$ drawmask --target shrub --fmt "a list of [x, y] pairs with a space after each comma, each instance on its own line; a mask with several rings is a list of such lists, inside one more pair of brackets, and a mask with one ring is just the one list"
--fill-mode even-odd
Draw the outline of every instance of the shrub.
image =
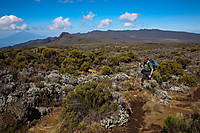
[[15, 59], [16, 63], [20, 63], [26, 61], [26, 57], [21, 55], [17, 56]]
[[81, 70], [82, 70], [86, 72], [88, 71], [90, 67], [90, 63], [88, 62], [84, 62], [81, 66]]
[[183, 75], [184, 73], [184, 71], [181, 65], [175, 61], [168, 61], [161, 63], [158, 68], [158, 72], [159, 71], [161, 76], [164, 81], [168, 80], [169, 79], [173, 76], [171, 75]]
[[193, 114], [189, 116], [190, 115], [188, 115], [184, 117], [174, 117], [170, 115], [168, 115], [164, 121], [163, 125], [163, 129], [162, 132], [165, 133], [177, 133], [181, 132], [194, 133], [198, 133], [200, 130], [200, 114], [198, 113], [193, 113]]
[[43, 50], [47, 48], [46, 46], [40, 46], [42, 47], [38, 47], [34, 49], [35, 54], [36, 53], [40, 53], [41, 54]]
[[56, 50], [49, 48], [44, 48], [46, 49], [42, 50], [42, 56], [48, 59], [52, 58], [53, 57], [54, 57], [60, 53]]
[[123, 69], [120, 67], [118, 67], [117, 70], [119, 72], [123, 72]]
[[78, 59], [84, 58], [85, 54], [84, 56], [83, 53], [77, 50], [73, 50], [68, 53], [69, 57], [74, 58], [80, 58]]
[[97, 65], [100, 65], [103, 60], [107, 58], [105, 55], [101, 55], [101, 56], [96, 57], [93, 63]]
[[187, 66], [188, 65], [192, 62], [189, 58], [182, 58], [180, 57], [176, 59], [177, 62], [182, 65], [182, 66], [184, 70]]
[[119, 64], [119, 59], [115, 56], [110, 56], [112, 57], [108, 57], [108, 61], [111, 62], [112, 66], [120, 65]]
[[155, 80], [160, 83], [162, 80], [162, 78], [159, 72], [157, 70], [153, 72], [153, 75], [152, 75]]
[[[82, 121], [84, 117], [88, 115], [93, 115], [88, 113], [91, 112], [88, 110], [92, 110], [96, 112], [94, 117], [95, 117], [96, 120], [99, 117], [101, 117], [106, 114], [105, 110], [109, 111], [109, 109], [111, 106], [109, 108], [109, 99], [112, 98], [111, 92], [107, 89], [105, 84], [101, 83], [92, 82], [88, 81], [90, 82], [86, 82], [83, 86], [75, 88], [75, 90], [70, 92], [66, 97], [66, 100], [63, 105], [64, 107], [63, 114], [63, 118], [65, 122], [63, 124], [67, 125], [65, 127], [71, 130], [75, 129], [79, 124], [80, 127], [81, 123], [80, 122]], [[105, 107], [106, 105], [106, 109]]]
[[184, 83], [185, 85], [192, 86], [196, 86], [197, 84], [197, 77], [185, 75], [183, 75], [180, 79], [180, 81]]
[[132, 61], [137, 61], [138, 59], [138, 57], [135, 53], [131, 52], [126, 53], [122, 52], [124, 53], [119, 54], [117, 57], [120, 62], [123, 62], [128, 63]]
[[3, 52], [1, 50], [0, 52], [0, 59], [5, 59], [5, 56]]
[[101, 75], [109, 75], [113, 73], [110, 67], [108, 66], [103, 66], [101, 69]]
[[78, 76], [78, 73], [73, 66], [69, 65], [65, 70], [66, 73], [73, 74], [74, 76]]
[[95, 58], [95, 54], [92, 52], [87, 52], [87, 58], [88, 62], [92, 63], [93, 62]]

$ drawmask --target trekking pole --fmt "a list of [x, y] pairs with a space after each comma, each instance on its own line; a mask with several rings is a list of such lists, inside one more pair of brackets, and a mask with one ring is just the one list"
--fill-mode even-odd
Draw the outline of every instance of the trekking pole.
[[140, 70], [140, 66], [139, 65], [136, 76], [133, 86], [134, 89], [136, 81]]

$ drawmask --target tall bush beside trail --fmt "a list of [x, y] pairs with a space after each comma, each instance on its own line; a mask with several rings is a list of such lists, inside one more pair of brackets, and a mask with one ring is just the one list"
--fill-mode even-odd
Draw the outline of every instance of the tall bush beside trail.
[[183, 117], [174, 117], [170, 115], [168, 115], [164, 121], [163, 126], [163, 128], [162, 132], [165, 133], [199, 133], [200, 129], [200, 114], [198, 113], [193, 113], [193, 114], [189, 116], [190, 115], [187, 115]]
[[162, 82], [162, 78], [159, 72], [157, 70], [153, 72], [153, 77], [157, 82], [161, 83]]
[[163, 62], [159, 65], [158, 70], [159, 71], [161, 76], [164, 81], [165, 81], [171, 78], [173, 74], [174, 75], [183, 75], [184, 73], [184, 71], [181, 65], [175, 61], [165, 61], [167, 62]]
[[[62, 127], [66, 128], [70, 130], [75, 130], [81, 122], [85, 116], [90, 116], [91, 119], [90, 122], [97, 120], [105, 115], [107, 115], [108, 112], [112, 110], [112, 105], [109, 104], [112, 104], [108, 101], [113, 98], [112, 97], [111, 93], [107, 88], [105, 84], [88, 81], [83, 85], [80, 87], [75, 88], [75, 90], [70, 92], [67, 94], [65, 102], [63, 104], [64, 107], [63, 112], [63, 116], [64, 122]], [[95, 113], [90, 113], [93, 112]]]

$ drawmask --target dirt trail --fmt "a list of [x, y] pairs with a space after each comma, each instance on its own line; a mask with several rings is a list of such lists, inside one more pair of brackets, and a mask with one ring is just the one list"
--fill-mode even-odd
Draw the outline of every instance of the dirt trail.
[[[149, 91], [144, 91], [140, 92], [136, 91], [128, 91], [126, 92], [122, 92], [126, 98], [127, 97], [130, 101], [130, 103], [132, 110], [132, 115], [130, 116], [129, 123], [123, 127], [117, 127], [111, 130], [104, 130], [104, 132], [122, 133], [126, 132], [127, 133], [156, 133], [161, 132], [164, 120], [164, 119], [170, 114], [176, 117], [177, 113], [187, 114], [191, 112], [191, 108], [189, 108], [193, 105], [191, 103], [195, 100], [188, 101], [187, 96], [188, 95], [182, 94], [173, 94], [172, 98], [173, 97], [176, 97], [176, 99], [173, 98], [172, 103], [171, 105], [162, 106], [162, 112], [160, 113], [154, 114], [150, 114], [146, 113], [143, 109], [143, 106], [147, 103], [148, 99], [151, 95]], [[48, 115], [43, 117], [42, 118], [37, 124], [28, 130], [29, 133], [37, 132], [38, 133], [50, 133], [55, 127], [58, 122], [59, 117], [62, 112], [62, 108], [60, 107], [56, 107], [58, 108], [54, 108], [52, 112]], [[199, 98], [199, 93], [200, 89], [198, 88], [195, 95], [194, 94], [192, 99], [198, 100]], [[191, 105], [186, 107], [179, 106], [182, 105]], [[190, 104], [187, 103], [190, 102]]]
[[35, 126], [31, 127], [28, 131], [28, 133], [51, 133], [55, 127], [58, 122], [59, 117], [62, 112], [62, 108], [60, 107], [55, 107], [54, 109], [53, 107], [53, 111], [50, 114], [43, 117], [41, 119]]

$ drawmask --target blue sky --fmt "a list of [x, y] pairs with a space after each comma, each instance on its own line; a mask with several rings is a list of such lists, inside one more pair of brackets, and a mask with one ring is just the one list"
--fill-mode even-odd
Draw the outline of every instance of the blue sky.
[[22, 30], [26, 30], [30, 32], [46, 36], [58, 36], [62, 32], [76, 33], [78, 32], [85, 33], [89, 31], [96, 30], [126, 30], [151, 29], [171, 30], [176, 31], [184, 31], [189, 32], [200, 33], [200, 0], [141, 0], [143, 1], [135, 0], [0, 0], [0, 38], [4, 37]]

